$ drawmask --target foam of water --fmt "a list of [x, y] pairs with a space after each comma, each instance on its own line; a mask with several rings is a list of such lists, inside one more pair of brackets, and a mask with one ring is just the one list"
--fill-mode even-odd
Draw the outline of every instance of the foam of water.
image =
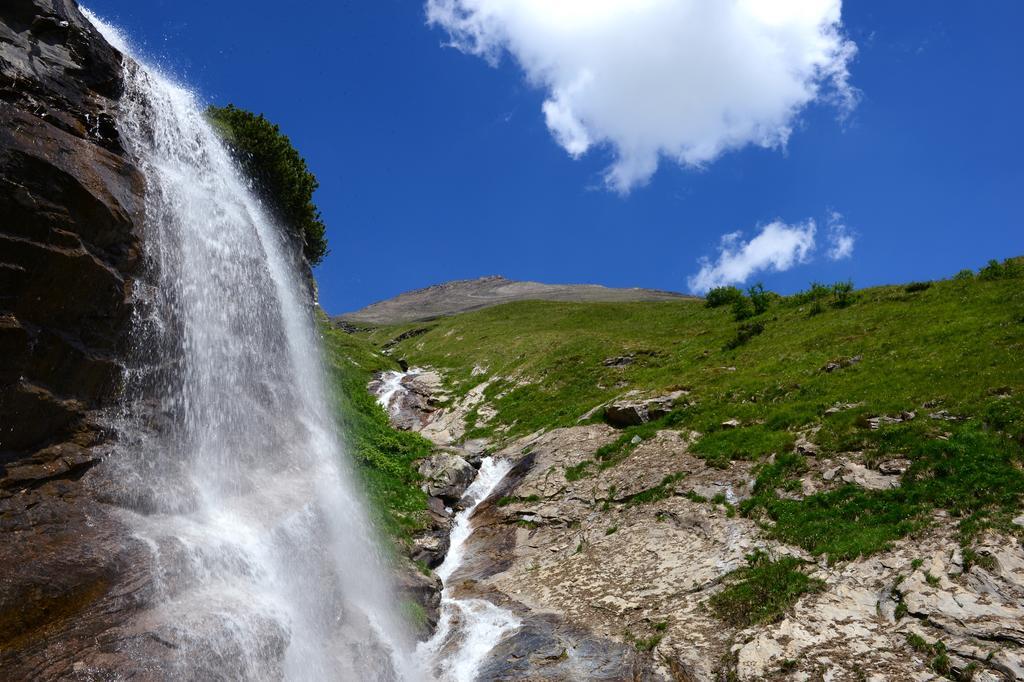
[[477, 672], [491, 650], [507, 635], [519, 627], [520, 621], [510, 612], [482, 599], [459, 599], [454, 596], [448, 581], [465, 559], [466, 543], [472, 532], [471, 518], [479, 503], [491, 494], [511, 469], [511, 462], [488, 457], [483, 459], [478, 475], [465, 494], [474, 501], [456, 516], [450, 536], [450, 547], [445, 559], [435, 572], [445, 584], [442, 592], [441, 615], [437, 630], [432, 638], [418, 647], [417, 653], [426, 666], [435, 670], [444, 682], [471, 682], [476, 679]]
[[[183, 679], [401, 680], [418, 678], [385, 565], [341, 447], [329, 406], [313, 319], [299, 272], [298, 247], [287, 239], [252, 191], [190, 91], [137, 60], [125, 59], [125, 89], [117, 122], [121, 136], [145, 178], [144, 272], [135, 290], [132, 366], [127, 374], [120, 449], [109, 461], [124, 516], [151, 552], [155, 584], [152, 607], [137, 627], [175, 645], [173, 676]], [[107, 40], [129, 55], [131, 46], [115, 29], [88, 15]]]
[[381, 384], [377, 391], [378, 402], [389, 414], [393, 414], [392, 404], [396, 396], [400, 395], [408, 391], [403, 384], [403, 380], [409, 376], [414, 376], [421, 371], [413, 368], [406, 372], [391, 370], [384, 372], [381, 378]]

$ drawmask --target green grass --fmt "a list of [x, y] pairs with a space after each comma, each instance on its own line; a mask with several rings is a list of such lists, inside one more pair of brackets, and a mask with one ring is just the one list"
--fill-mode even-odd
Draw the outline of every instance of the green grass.
[[[758, 482], [754, 496], [739, 511], [762, 521], [774, 536], [835, 560], [871, 553], [928, 524], [933, 508], [946, 509], [959, 526], [966, 548], [981, 529], [994, 526], [1018, 533], [1007, 520], [1021, 509], [1024, 413], [1024, 267], [1011, 260], [947, 280], [851, 291], [845, 286], [821, 287], [787, 298], [770, 297], [767, 310], [738, 325], [728, 305], [707, 308], [702, 301], [607, 304], [594, 303], [518, 302], [426, 323], [377, 329], [358, 336], [379, 347], [415, 327], [427, 331], [394, 344], [393, 355], [414, 364], [438, 367], [456, 397], [490, 377], [486, 398], [498, 413], [486, 426], [471, 429], [466, 438], [485, 436], [504, 441], [542, 429], [578, 424], [582, 414], [633, 389], [654, 395], [686, 388], [686, 403], [656, 422], [624, 430], [589, 461], [565, 469], [570, 482], [593, 475], [628, 458], [637, 445], [663, 428], [697, 431], [704, 435], [691, 448], [712, 466], [727, 467], [735, 460], [753, 461]], [[859, 451], [867, 465], [897, 455], [913, 462], [900, 489], [872, 492], [848, 484], [801, 500], [782, 499], [776, 491], [798, 492], [807, 461], [792, 452], [795, 436], [813, 426], [820, 457]], [[868, 418], [916, 410], [917, 419], [872, 431]], [[735, 348], [727, 348], [745, 323], [763, 327]], [[609, 368], [604, 359], [632, 354], [633, 364]], [[961, 418], [957, 421], [930, 420], [929, 413], [940, 409]], [[826, 409], [838, 404], [857, 406], [826, 416]], [[724, 430], [722, 422], [736, 418], [742, 426]], [[472, 376], [475, 366], [486, 368], [484, 375]], [[841, 367], [831, 372], [823, 370], [832, 361]]]
[[736, 627], [745, 627], [779, 621], [802, 595], [820, 589], [822, 582], [811, 578], [801, 571], [802, 561], [793, 557], [783, 557], [772, 562], [765, 553], [759, 551], [747, 557], [748, 566], [738, 569], [725, 578], [726, 587], [710, 599], [709, 604], [711, 609], [720, 619]]
[[948, 510], [960, 529], [962, 542], [968, 545], [984, 528], [995, 527], [1014, 533], [1010, 519], [1020, 511], [1024, 492], [1024, 458], [1020, 445], [1012, 438], [971, 421], [958, 427], [948, 439], [931, 439], [909, 444], [907, 454], [913, 462], [899, 489], [872, 492], [851, 484], [800, 500], [779, 499], [773, 491], [803, 469], [802, 455], [790, 454], [761, 469], [755, 487], [755, 495], [743, 503], [742, 509], [745, 514], [765, 513], [771, 520], [770, 533], [779, 539], [801, 546], [816, 555], [828, 554], [830, 559], [850, 559], [886, 548], [895, 540], [925, 525], [933, 508]]
[[748, 427], [731, 429], [705, 434], [693, 445], [692, 450], [703, 458], [712, 466], [725, 467], [733, 460], [749, 460], [773, 453], [782, 453], [792, 449], [794, 441], [793, 436], [787, 432], [772, 429], [762, 425], [756, 425]]
[[357, 472], [362, 479], [377, 523], [387, 534], [400, 541], [426, 525], [426, 495], [419, 488], [419, 476], [413, 465], [414, 461], [430, 454], [432, 447], [428, 441], [416, 434], [398, 431], [391, 427], [386, 414], [365, 387], [375, 371], [399, 368], [394, 361], [380, 354], [364, 340], [336, 329], [321, 318], [320, 327], [339, 423]]

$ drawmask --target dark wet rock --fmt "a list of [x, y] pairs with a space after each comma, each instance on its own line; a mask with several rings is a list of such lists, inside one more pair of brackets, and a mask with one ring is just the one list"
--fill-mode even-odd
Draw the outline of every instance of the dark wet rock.
[[427, 639], [434, 630], [437, 625], [440, 613], [440, 603], [442, 586], [439, 578], [432, 573], [423, 571], [417, 566], [407, 562], [397, 570], [396, 586], [401, 599], [419, 606], [423, 615], [422, 619], [413, 618], [409, 619], [418, 639]]
[[519, 629], [511, 636], [500, 642], [490, 654], [479, 672], [478, 678], [485, 680], [604, 680], [610, 681], [654, 679], [648, 661], [632, 647], [597, 636], [580, 628], [574, 628], [553, 615], [527, 614]]
[[134, 540], [109, 509], [97, 501], [96, 483], [102, 476], [107, 436], [97, 412], [112, 403], [121, 372], [120, 357], [130, 310], [128, 300], [138, 257], [143, 178], [122, 149], [113, 121], [121, 86], [121, 56], [96, 33], [71, 0], [6, 0], [0, 4], [0, 566], [0, 668], [5, 679], [55, 679], [80, 674], [109, 679], [132, 659], [128, 648], [149, 649], [153, 640], [137, 641], [120, 624], [146, 601], [150, 593], [148, 550]]

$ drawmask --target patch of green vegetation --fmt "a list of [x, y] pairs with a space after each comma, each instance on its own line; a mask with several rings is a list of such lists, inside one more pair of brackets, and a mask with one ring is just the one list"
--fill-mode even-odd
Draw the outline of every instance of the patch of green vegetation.
[[397, 431], [391, 427], [386, 413], [365, 388], [375, 371], [398, 368], [393, 361], [379, 353], [364, 340], [335, 328], [322, 315], [319, 324], [340, 430], [346, 439], [349, 452], [363, 481], [376, 521], [386, 533], [399, 540], [426, 526], [426, 495], [419, 488], [419, 475], [411, 463], [430, 454], [432, 447], [428, 441], [414, 433]]
[[765, 329], [765, 323], [762, 321], [754, 321], [741, 324], [737, 329], [735, 336], [724, 345], [724, 350], [734, 350], [748, 343], [754, 337], [763, 333]]
[[313, 195], [319, 185], [316, 177], [310, 172], [304, 159], [276, 124], [271, 123], [262, 114], [257, 115], [229, 104], [225, 107], [209, 106], [206, 111], [207, 118], [233, 150], [242, 167], [255, 184], [262, 197], [278, 216], [303, 239], [305, 257], [316, 266], [328, 252], [325, 229], [319, 210], [313, 202]]
[[952, 669], [950, 660], [944, 643], [940, 640], [930, 644], [920, 636], [914, 633], [907, 634], [907, 641], [911, 648], [929, 658], [929, 666], [932, 670], [940, 675], [949, 675]]
[[783, 453], [793, 449], [794, 437], [786, 431], [774, 430], [762, 425], [754, 425], [707, 433], [694, 443], [691, 450], [703, 458], [712, 466], [724, 468], [733, 460], [752, 460], [773, 453]]
[[609, 527], [605, 530], [605, 535], [611, 535], [617, 532], [619, 528], [618, 525], [614, 525]]
[[800, 500], [780, 499], [771, 492], [792, 472], [800, 470], [792, 455], [778, 458], [774, 464], [761, 468], [752, 498], [744, 502], [743, 511], [748, 514], [763, 511], [773, 522], [769, 532], [780, 539], [801, 546], [816, 555], [827, 553], [832, 560], [853, 558], [886, 548], [893, 541], [924, 525], [932, 508], [946, 509], [958, 522], [963, 542], [968, 543], [984, 529], [994, 527], [1013, 533], [1011, 517], [1019, 511], [1024, 495], [1024, 472], [1020, 469], [1024, 456], [1019, 446], [1004, 434], [988, 431], [972, 421], [962, 425], [950, 436], [906, 444], [912, 464], [898, 489], [876, 491], [848, 485]]
[[674, 493], [673, 485], [677, 482], [685, 477], [685, 473], [682, 472], [665, 476], [658, 485], [627, 497], [624, 502], [634, 505], [651, 503], [663, 500], [671, 497]]
[[802, 562], [795, 557], [783, 557], [772, 562], [767, 554], [759, 550], [747, 557], [748, 565], [733, 572], [725, 578], [726, 588], [712, 597], [709, 603], [712, 610], [720, 619], [736, 627], [745, 627], [779, 621], [803, 594], [815, 591], [822, 587], [822, 582], [809, 577], [801, 570]]
[[920, 282], [913, 282], [908, 284], [904, 287], [904, 291], [908, 293], [913, 293], [927, 290], [932, 286], [932, 282], [928, 281], [922, 281]]
[[565, 470], [565, 477], [568, 482], [575, 482], [593, 474], [589, 470], [594, 463], [590, 461], [584, 461], [579, 464], [568, 467]]
[[645, 638], [636, 636], [629, 632], [626, 632], [625, 637], [639, 652], [651, 652], [663, 639], [663, 634], [655, 634]]
[[715, 308], [733, 304], [738, 300], [743, 298], [743, 292], [735, 286], [723, 286], [713, 288], [706, 293], [705, 300], [705, 307], [710, 308]]
[[415, 631], [425, 631], [429, 625], [429, 619], [426, 611], [421, 604], [411, 599], [403, 599], [400, 606], [402, 614], [405, 620], [411, 627]]

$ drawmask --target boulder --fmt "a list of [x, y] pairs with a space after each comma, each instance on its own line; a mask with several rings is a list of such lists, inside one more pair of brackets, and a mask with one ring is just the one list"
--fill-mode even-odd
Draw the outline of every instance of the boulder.
[[667, 415], [676, 404], [678, 400], [685, 392], [677, 391], [670, 394], [648, 399], [636, 399], [615, 401], [606, 407], [604, 413], [605, 420], [609, 425], [619, 428], [640, 425]]
[[463, 458], [449, 452], [437, 452], [420, 464], [418, 471], [425, 479], [423, 488], [428, 495], [440, 498], [449, 504], [455, 504], [463, 495], [476, 476], [476, 470]]

